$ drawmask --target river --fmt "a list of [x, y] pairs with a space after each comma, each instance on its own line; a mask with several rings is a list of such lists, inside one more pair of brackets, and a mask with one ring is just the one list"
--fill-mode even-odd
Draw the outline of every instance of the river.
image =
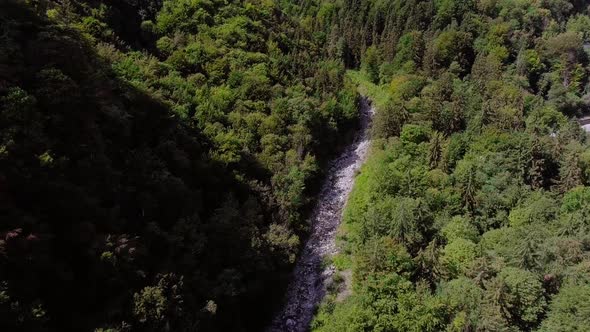
[[369, 129], [374, 110], [366, 98], [361, 98], [359, 114], [360, 127], [353, 142], [334, 160], [330, 164], [328, 172], [309, 221], [311, 227], [309, 236], [301, 252], [293, 272], [291, 283], [288, 288], [282, 308], [276, 315], [266, 332], [303, 332], [308, 330], [316, 308], [323, 298], [326, 290], [326, 281], [333, 274], [334, 269], [330, 267], [322, 269], [323, 258], [337, 253], [335, 238], [337, 229], [342, 217], [342, 211], [354, 183], [355, 176], [365, 159], [369, 148]]

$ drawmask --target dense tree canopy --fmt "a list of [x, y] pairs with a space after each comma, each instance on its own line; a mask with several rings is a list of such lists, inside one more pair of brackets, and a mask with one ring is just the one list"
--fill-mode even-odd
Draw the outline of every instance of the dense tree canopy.
[[357, 93], [345, 80], [342, 62], [321, 57], [322, 45], [271, 1], [141, 1], [35, 1], [1, 1], [0, 12], [0, 329], [10, 331], [114, 330], [119, 331], [241, 331], [261, 329], [280, 296], [306, 227], [304, 217], [326, 162], [337, 148], [346, 144], [348, 131], [355, 126]]
[[311, 327], [318, 331], [569, 331], [587, 329], [590, 292], [590, 143], [574, 118], [590, 112], [589, 77], [590, 9], [582, 0], [354, 0], [280, 0], [6, 0], [0, 2], [0, 329], [10, 331], [260, 331], [278, 306], [308, 226], [305, 220], [329, 159], [349, 142], [357, 120], [358, 91], [370, 98], [377, 110], [371, 130], [373, 148], [347, 204], [340, 236], [341, 253], [331, 260], [344, 277], [331, 278], [346, 284], [331, 288]]
[[[341, 42], [349, 48], [348, 54], [328, 53], [362, 69], [349, 74], [363, 92], [370, 96], [378, 110], [373, 125], [373, 151], [357, 180], [346, 209], [340, 237], [341, 253], [332, 260], [344, 276], [351, 269], [352, 280], [334, 290], [324, 301], [312, 326], [315, 331], [579, 331], [587, 329], [587, 305], [581, 304], [588, 291], [588, 224], [589, 184], [587, 156], [590, 150], [588, 139], [574, 118], [590, 112], [588, 64], [586, 22], [590, 18], [587, 5], [579, 1], [372, 1], [339, 2], [327, 34], [327, 45], [333, 45], [332, 36], [345, 36]], [[350, 288], [353, 294], [343, 300], [339, 290]], [[323, 5], [311, 1], [306, 14]]]

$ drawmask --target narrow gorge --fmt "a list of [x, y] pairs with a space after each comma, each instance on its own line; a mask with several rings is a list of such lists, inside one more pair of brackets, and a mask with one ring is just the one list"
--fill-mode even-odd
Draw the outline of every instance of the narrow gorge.
[[326, 287], [325, 283], [333, 273], [333, 268], [322, 268], [323, 258], [335, 255], [338, 250], [335, 243], [336, 232], [342, 217], [342, 211], [354, 184], [355, 176], [366, 158], [370, 143], [369, 131], [371, 120], [375, 110], [367, 99], [363, 98], [360, 104], [360, 127], [354, 141], [331, 163], [326, 180], [318, 197], [316, 205], [310, 217], [310, 234], [297, 262], [293, 274], [293, 278], [286, 294], [284, 305], [281, 310], [275, 317], [267, 331], [272, 332], [296, 332], [307, 331], [316, 307], [321, 301], [325, 293]]

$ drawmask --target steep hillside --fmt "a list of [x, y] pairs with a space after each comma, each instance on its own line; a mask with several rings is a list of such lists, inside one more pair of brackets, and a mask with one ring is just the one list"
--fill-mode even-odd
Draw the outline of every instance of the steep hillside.
[[[340, 242], [344, 252], [333, 260], [344, 276], [352, 270], [352, 295], [343, 300], [338, 296], [345, 285], [333, 285], [313, 324], [314, 331], [574, 331], [587, 329], [589, 311], [584, 303], [590, 293], [588, 274], [589, 261], [590, 144], [574, 117], [588, 112], [588, 55], [585, 50], [590, 37], [588, 9], [582, 1], [446, 1], [402, 1], [380, 2], [366, 1], [335, 4], [327, 2], [316, 5], [317, 13], [330, 12], [325, 36], [339, 36], [339, 45], [346, 45], [355, 63], [360, 59], [362, 71], [350, 73], [361, 89], [374, 100], [378, 110], [373, 127], [374, 148], [357, 181], [345, 212]], [[363, 20], [341, 20], [350, 16], [352, 7]], [[328, 45], [335, 40], [327, 37]]]
[[372, 129], [373, 148], [345, 211], [340, 243], [343, 253], [326, 261], [341, 270], [312, 326], [319, 331], [569, 331], [588, 327], [590, 224], [590, 151], [587, 137], [574, 118], [590, 112], [589, 77], [590, 13], [586, 0], [352, 0], [332, 1], [310, 0], [6, 0], [0, 2], [0, 329], [10, 331], [258, 331], [268, 324], [285, 292], [291, 270], [309, 229], [306, 221], [330, 159], [350, 142], [358, 121], [358, 91], [371, 97], [377, 110]]
[[49, 1], [3, 1], [0, 5], [0, 329], [8, 331], [92, 331], [96, 329], [159, 331], [240, 331], [260, 329], [279, 300], [306, 227], [304, 218], [325, 161], [346, 141], [357, 120], [356, 93], [345, 85], [343, 64], [320, 58], [320, 47], [273, 2], [251, 1]]

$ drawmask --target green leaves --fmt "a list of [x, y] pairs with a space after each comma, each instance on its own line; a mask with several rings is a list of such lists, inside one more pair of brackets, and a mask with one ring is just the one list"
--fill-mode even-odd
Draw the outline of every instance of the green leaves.
[[410, 248], [422, 240], [422, 229], [427, 226], [427, 222], [429, 217], [429, 211], [422, 201], [409, 198], [397, 198], [391, 196], [381, 200], [369, 208], [364, 217], [365, 221], [363, 222], [362, 239], [368, 239], [374, 236], [381, 236], [388, 235]]
[[553, 297], [548, 312], [548, 316], [541, 326], [540, 331], [553, 331], [557, 332], [574, 331], [580, 331], [586, 328], [590, 323], [589, 317], [590, 313], [590, 308], [589, 304], [590, 298], [590, 286], [585, 285], [567, 285], [563, 287], [558, 294]]
[[178, 278], [173, 274], [159, 275], [157, 285], [144, 287], [141, 291], [134, 294], [133, 299], [133, 313], [147, 330], [159, 330], [167, 326], [173, 321], [181, 317], [183, 312], [183, 303], [182, 294], [184, 282], [182, 277]]
[[362, 66], [364, 70], [368, 76], [370, 81], [374, 83], [379, 83], [379, 66], [381, 62], [381, 56], [377, 47], [373, 46], [367, 48], [363, 57]]
[[544, 290], [537, 276], [530, 272], [514, 268], [507, 267], [501, 271], [498, 277], [498, 283], [494, 285], [495, 299], [502, 309], [505, 310], [506, 318], [522, 322], [523, 327], [534, 326], [545, 309], [546, 303], [544, 295]]
[[449, 272], [452, 277], [462, 273], [465, 273], [477, 256], [477, 248], [476, 244], [469, 240], [461, 238], [457, 238], [445, 246], [441, 260]]
[[166, 34], [178, 31], [190, 33], [194, 33], [198, 32], [199, 26], [212, 23], [212, 17], [209, 11], [213, 9], [213, 2], [206, 0], [190, 0], [172, 1], [168, 0], [163, 2], [163, 6], [157, 16], [156, 24], [159, 31]]

